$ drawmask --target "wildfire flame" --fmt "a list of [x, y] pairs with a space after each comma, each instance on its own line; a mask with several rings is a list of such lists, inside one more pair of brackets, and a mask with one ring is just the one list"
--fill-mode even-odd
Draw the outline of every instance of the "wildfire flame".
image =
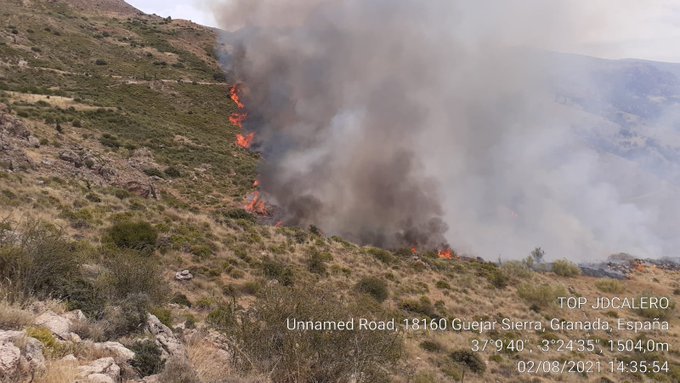
[[229, 121], [232, 125], [237, 126], [237, 127], [242, 129], [243, 127], [243, 123], [247, 118], [247, 114], [245, 113], [232, 113], [229, 117]]
[[239, 94], [239, 87], [238, 85], [234, 85], [230, 90], [230, 97], [235, 103], [239, 109], [243, 109], [246, 107], [245, 106], [241, 100]]
[[238, 134], [237, 133], [236, 140], [236, 144], [240, 147], [247, 149], [251, 146], [255, 136], [255, 133], [250, 133], [246, 135]]
[[438, 255], [439, 259], [449, 260], [453, 260], [454, 259], [454, 255], [453, 251], [449, 248], [448, 248], [444, 250], [439, 250]]
[[413, 247], [410, 249], [412, 254], [415, 255], [417, 254], [417, 248], [415, 247]]
[[251, 213], [255, 213], [257, 214], [264, 215], [268, 214], [265, 202], [261, 198], [260, 193], [256, 191], [251, 195], [253, 196], [250, 202], [245, 206], [245, 210]]

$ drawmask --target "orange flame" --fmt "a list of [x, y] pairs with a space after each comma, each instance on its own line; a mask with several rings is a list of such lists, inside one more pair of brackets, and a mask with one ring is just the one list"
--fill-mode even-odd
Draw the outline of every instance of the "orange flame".
[[243, 128], [243, 123], [247, 118], [247, 114], [245, 113], [232, 113], [229, 117], [229, 122], [233, 125], [238, 127], [239, 128]]
[[245, 106], [241, 100], [239, 94], [239, 87], [238, 85], [234, 85], [230, 90], [230, 97], [235, 103], [239, 109], [243, 109], [246, 107]]
[[249, 134], [245, 136], [241, 134], [237, 134], [236, 139], [236, 144], [240, 147], [247, 149], [251, 146], [255, 136], [255, 133], [249, 133]]
[[254, 213], [262, 215], [267, 215], [266, 203], [262, 200], [259, 192], [254, 192], [252, 200], [245, 206], [245, 210], [251, 213]]
[[454, 259], [454, 255], [453, 251], [449, 248], [446, 248], [448, 249], [438, 251], [438, 255], [439, 259], [449, 260], [453, 260]]
[[417, 254], [417, 248], [415, 247], [413, 247], [410, 249], [412, 254], [415, 255]]

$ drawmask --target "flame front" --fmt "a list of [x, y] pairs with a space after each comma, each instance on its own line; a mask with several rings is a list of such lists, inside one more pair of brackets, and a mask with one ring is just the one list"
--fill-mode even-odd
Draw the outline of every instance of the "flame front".
[[255, 133], [250, 133], [246, 135], [238, 134], [237, 133], [236, 140], [236, 144], [240, 147], [247, 149], [251, 146], [255, 136]]
[[454, 259], [454, 255], [453, 251], [449, 248], [446, 248], [448, 249], [438, 251], [438, 255], [439, 259], [449, 260], [453, 260]]
[[230, 90], [230, 97], [235, 103], [239, 109], [245, 109], [245, 105], [242, 102], [239, 95], [239, 87], [238, 85], [234, 85]]
[[232, 125], [236, 126], [241, 129], [243, 128], [243, 123], [247, 118], [247, 114], [245, 113], [232, 113], [229, 117], [229, 121]]
[[250, 202], [245, 206], [245, 210], [251, 213], [255, 213], [257, 214], [264, 215], [268, 214], [265, 202], [261, 198], [261, 194], [257, 191], [252, 194], [252, 198]]

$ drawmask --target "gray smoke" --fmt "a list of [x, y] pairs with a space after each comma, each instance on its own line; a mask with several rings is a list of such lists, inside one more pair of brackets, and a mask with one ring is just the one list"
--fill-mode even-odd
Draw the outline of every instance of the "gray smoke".
[[587, 140], [589, 126], [607, 124], [586, 113], [556, 102], [551, 75], [560, 61], [529, 48], [561, 45], [579, 33], [593, 33], [579, 22], [594, 18], [568, 1], [338, 0], [233, 0], [216, 8], [216, 16], [227, 33], [222, 37], [231, 50], [224, 62], [237, 82], [244, 84], [243, 98], [247, 107], [246, 131], [256, 133], [255, 148], [266, 157], [261, 166], [261, 189], [285, 223], [304, 226], [313, 224], [325, 231], [363, 243], [389, 247], [412, 246], [433, 248], [448, 242], [456, 249], [488, 258], [523, 258], [533, 247], [542, 246], [553, 256], [581, 259], [622, 251], [655, 256], [672, 247], [666, 223], [659, 220], [660, 200], [630, 201], [633, 196], [645, 193], [662, 182], [625, 160], [601, 152]]

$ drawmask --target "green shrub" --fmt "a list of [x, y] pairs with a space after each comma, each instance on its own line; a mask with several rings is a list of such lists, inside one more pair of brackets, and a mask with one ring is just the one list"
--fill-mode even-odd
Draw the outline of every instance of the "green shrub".
[[157, 317], [161, 323], [162, 323], [168, 327], [171, 328], [173, 327], [172, 314], [171, 310], [161, 307], [155, 307], [150, 310], [150, 313]]
[[383, 302], [387, 299], [389, 295], [387, 285], [384, 280], [377, 277], [364, 277], [357, 283], [355, 287], [357, 291], [369, 295], [379, 302]]
[[544, 308], [556, 304], [558, 297], [566, 295], [565, 289], [561, 286], [553, 286], [546, 284], [540, 284], [524, 283], [517, 288], [518, 295], [535, 309]]
[[102, 145], [110, 148], [117, 149], [122, 146], [122, 144], [118, 139], [118, 138], [107, 133], [102, 135], [99, 140]]
[[450, 354], [450, 358], [455, 362], [460, 364], [464, 366], [472, 372], [477, 374], [482, 373], [486, 370], [486, 365], [485, 363], [478, 354], [469, 350], [458, 350], [454, 351]]
[[156, 168], [146, 168], [142, 171], [148, 176], [155, 176], [160, 178], [164, 178], [164, 173], [160, 170]]
[[159, 264], [152, 258], [133, 250], [119, 250], [106, 252], [102, 261], [105, 271], [101, 277], [102, 283], [106, 288], [109, 296], [111, 300], [125, 299], [130, 295], [143, 293], [148, 295], [156, 304], [161, 304], [166, 300], [168, 293], [168, 286], [162, 276], [162, 272]]
[[223, 330], [227, 330], [235, 324], [235, 317], [232, 309], [229, 306], [221, 305], [215, 309], [210, 312], [207, 317], [207, 323], [213, 327], [217, 329]]
[[5, 285], [9, 293], [20, 299], [34, 295], [40, 298], [51, 296], [60, 298], [63, 293], [63, 286], [80, 275], [81, 258], [73, 243], [67, 241], [61, 231], [40, 222], [29, 222], [15, 227], [7, 222], [0, 222], [0, 285]]
[[531, 278], [533, 274], [533, 272], [528, 266], [525, 262], [517, 261], [507, 261], [502, 264], [500, 268], [506, 275], [513, 279], [524, 280]]
[[[670, 300], [669, 308], [665, 309], [654, 307], [642, 308], [633, 310], [641, 316], [647, 319], [652, 320], [656, 318], [660, 320], [666, 320], [673, 317], [675, 309], [675, 302]], [[644, 297], [651, 297], [655, 295], [648, 293], [641, 296]], [[640, 299], [638, 296], [638, 302]]]
[[443, 280], [440, 280], [435, 283], [435, 287], [436, 287], [443, 290], [450, 290], [451, 288], [450, 284], [447, 282]]
[[384, 263], [388, 264], [392, 263], [395, 259], [395, 257], [388, 251], [383, 249], [377, 248], [371, 248], [373, 247], [366, 249], [366, 253], [373, 256], [377, 259]]
[[182, 293], [176, 293], [169, 302], [189, 307], [192, 307], [192, 303], [186, 295]]
[[149, 296], [142, 293], [131, 295], [120, 301], [115, 304], [109, 304], [105, 307], [101, 319], [97, 322], [102, 329], [105, 339], [114, 339], [141, 331], [144, 327], [148, 318], [148, 312], [152, 306]]
[[321, 253], [317, 251], [312, 252], [307, 260], [307, 268], [310, 272], [321, 275], [325, 275], [327, 273], [327, 269], [326, 262], [332, 258], [331, 254], [325, 253]]
[[556, 274], [560, 276], [567, 277], [572, 277], [577, 276], [581, 274], [581, 270], [577, 265], [570, 261], [566, 260], [559, 260], [554, 263], [552, 267], [552, 271]]
[[127, 249], [132, 249], [147, 253], [151, 253], [156, 248], [156, 244], [158, 233], [156, 229], [149, 223], [141, 221], [122, 221], [114, 224], [108, 229], [106, 235], [117, 247]]
[[625, 289], [624, 284], [619, 281], [612, 279], [604, 279], [598, 280], [595, 284], [596, 288], [601, 291], [607, 293], [614, 294], [618, 294], [622, 293]]
[[165, 175], [171, 178], [177, 178], [181, 177], [181, 172], [176, 168], [172, 166], [165, 168], [164, 173]]
[[495, 269], [487, 275], [487, 278], [496, 289], [502, 289], [506, 287], [510, 281], [510, 277], [504, 272], [500, 269]]
[[267, 257], [262, 263], [262, 267], [265, 275], [267, 278], [276, 280], [284, 286], [291, 286], [294, 281], [294, 273], [291, 267], [280, 262], [278, 262]]
[[154, 341], [148, 340], [140, 341], [133, 344], [130, 348], [135, 354], [135, 356], [130, 363], [133, 368], [143, 377], [160, 373], [164, 366], [164, 362], [161, 357], [162, 353], [161, 349]]

